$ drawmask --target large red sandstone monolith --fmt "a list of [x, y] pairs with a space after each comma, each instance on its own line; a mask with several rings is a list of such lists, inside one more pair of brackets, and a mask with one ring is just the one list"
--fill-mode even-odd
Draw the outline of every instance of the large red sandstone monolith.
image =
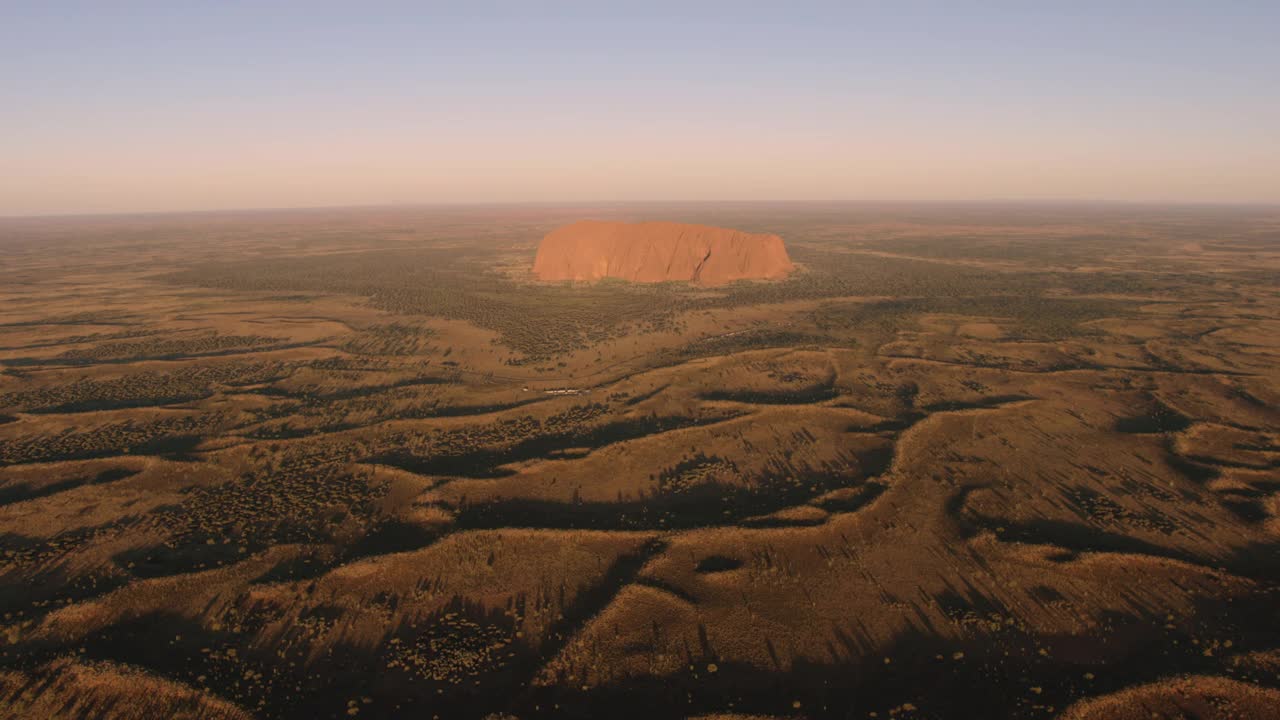
[[562, 227], [546, 235], [538, 249], [533, 269], [537, 278], [544, 281], [591, 281], [606, 278], [619, 278], [634, 282], [687, 281], [706, 285], [717, 285], [744, 279], [774, 279], [784, 277], [794, 269], [781, 238], [771, 234], [756, 234], [709, 226], [663, 222], [624, 223], [585, 220]]

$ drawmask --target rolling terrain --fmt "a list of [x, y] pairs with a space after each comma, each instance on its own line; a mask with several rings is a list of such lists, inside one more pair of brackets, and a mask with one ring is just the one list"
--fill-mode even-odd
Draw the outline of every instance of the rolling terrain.
[[[0, 220], [0, 716], [146, 718], [549, 717], [1012, 718], [1278, 717], [1280, 687], [1280, 211], [1242, 208], [930, 207], [694, 205], [676, 206], [358, 209]], [[582, 217], [707, 223], [783, 237], [796, 270], [782, 279], [721, 285], [536, 282], [530, 269], [541, 236]]]

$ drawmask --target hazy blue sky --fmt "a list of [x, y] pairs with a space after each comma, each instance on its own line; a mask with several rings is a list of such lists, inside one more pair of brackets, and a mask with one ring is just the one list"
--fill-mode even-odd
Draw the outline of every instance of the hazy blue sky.
[[0, 214], [471, 201], [775, 199], [852, 200], [1068, 199], [1280, 202], [1280, 2], [1144, 2], [626, 3], [616, 3], [142, 2], [0, 2]]

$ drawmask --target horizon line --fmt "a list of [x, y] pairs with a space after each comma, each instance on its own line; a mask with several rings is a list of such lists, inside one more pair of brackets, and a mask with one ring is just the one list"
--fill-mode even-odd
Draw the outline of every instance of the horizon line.
[[784, 206], [873, 206], [914, 207], [1051, 206], [1055, 207], [1174, 208], [1280, 210], [1280, 201], [1170, 200], [1142, 200], [1067, 198], [989, 198], [944, 200], [938, 199], [843, 199], [781, 199], [777, 200], [751, 199], [680, 200], [676, 199], [616, 200], [493, 200], [401, 202], [281, 206], [252, 206], [163, 210], [78, 211], [28, 214], [0, 214], [0, 221], [182, 216], [254, 213], [402, 209], [521, 207], [565, 208], [587, 206], [719, 206], [731, 205]]

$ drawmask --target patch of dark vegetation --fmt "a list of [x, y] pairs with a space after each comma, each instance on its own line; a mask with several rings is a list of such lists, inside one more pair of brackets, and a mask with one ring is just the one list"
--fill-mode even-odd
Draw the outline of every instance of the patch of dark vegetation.
[[1004, 319], [1013, 322], [1013, 339], [1034, 339], [1055, 340], [1092, 333], [1081, 325], [1086, 322], [1111, 317], [1126, 317], [1130, 307], [1121, 301], [1043, 297], [1037, 293], [1026, 292], [1021, 294], [972, 296], [964, 294], [857, 302], [836, 302], [824, 304], [811, 314], [813, 321], [822, 331], [844, 335], [862, 336], [881, 343], [902, 330], [911, 329], [918, 316], [935, 313]]
[[84, 312], [23, 321], [0, 323], [0, 328], [23, 328], [49, 326], [78, 325], [117, 325], [136, 321], [138, 317], [115, 311], [98, 311], [96, 312]]
[[498, 403], [483, 405], [459, 405], [437, 404], [427, 407], [415, 409], [405, 413], [396, 415], [394, 419], [419, 419], [437, 417], [463, 417], [490, 414], [514, 409], [541, 402], [546, 398], [533, 397], [507, 403]]
[[664, 468], [650, 478], [656, 481], [659, 495], [667, 495], [683, 492], [691, 488], [710, 482], [714, 483], [720, 476], [738, 473], [737, 465], [733, 462], [717, 456], [708, 456], [700, 451], [691, 456], [682, 458], [673, 465]]
[[267, 349], [279, 350], [305, 346], [299, 343], [287, 344], [280, 338], [252, 335], [248, 336], [222, 335], [210, 332], [181, 337], [167, 336], [137, 341], [103, 343], [86, 348], [74, 349], [50, 358], [13, 358], [5, 360], [6, 364], [19, 367], [36, 366], [78, 366], [102, 364], [126, 364], [135, 362], [217, 357]]
[[1081, 485], [1064, 489], [1063, 494], [1078, 517], [1097, 524], [1116, 525], [1145, 530], [1153, 530], [1166, 535], [1172, 535], [1178, 531], [1180, 526], [1167, 516], [1152, 508], [1148, 508], [1141, 512], [1128, 509], [1093, 487]]
[[0, 425], [2, 425], [17, 422], [20, 418], [16, 416], [12, 415], [4, 414], [0, 414]]
[[759, 391], [728, 391], [720, 390], [703, 393], [701, 399], [711, 401], [725, 401], [756, 404], [813, 404], [833, 399], [839, 396], [839, 391], [830, 385], [822, 385], [816, 387], [793, 390]]
[[822, 346], [831, 344], [835, 341], [830, 336], [795, 331], [766, 328], [758, 328], [697, 340], [677, 350], [658, 352], [662, 363], [669, 364], [700, 357], [724, 355], [753, 350], [784, 347]]
[[0, 466], [29, 463], [87, 459], [134, 454], [142, 455], [158, 454], [181, 460], [190, 459], [191, 454], [203, 438], [215, 433], [226, 424], [226, 418], [219, 413], [208, 413], [201, 415], [189, 415], [148, 422], [127, 421], [98, 427], [82, 432], [68, 431], [55, 436], [34, 438], [0, 445]]
[[273, 382], [287, 375], [290, 369], [282, 363], [221, 363], [198, 363], [179, 372], [142, 372], [108, 380], [81, 378], [69, 383], [0, 396], [0, 407], [17, 407], [32, 413], [74, 413], [158, 406], [195, 401], [211, 396], [221, 387]]
[[1028, 233], [1012, 237], [1005, 235], [994, 237], [977, 234], [952, 235], [944, 239], [922, 236], [896, 238], [865, 243], [865, 247], [871, 250], [939, 259], [1011, 260], [1079, 264], [1094, 263], [1098, 257], [1113, 251], [1117, 243], [1117, 237], [1101, 235], [1080, 235], [1053, 242]]
[[6, 351], [26, 351], [44, 348], [100, 342], [114, 340], [143, 338], [161, 334], [161, 330], [147, 329], [131, 329], [113, 333], [95, 333], [88, 335], [81, 335], [64, 337], [49, 341], [2, 347], [0, 349]]
[[732, 485], [719, 480], [705, 457], [687, 460], [683, 468], [672, 467], [667, 484], [653, 495], [634, 500], [611, 502], [562, 502], [525, 499], [499, 500], [480, 503], [463, 503], [457, 509], [456, 525], [461, 528], [489, 529], [512, 526], [519, 527], [607, 530], [664, 530], [741, 524], [744, 519], [772, 514], [785, 508], [804, 504], [814, 497], [854, 485], [883, 470], [892, 454], [892, 449], [872, 448], [817, 467], [792, 464], [781, 458], [774, 458], [761, 473]]
[[919, 387], [917, 383], [913, 382], [906, 382], [897, 386], [894, 392], [894, 396], [902, 407], [908, 409], [914, 409], [916, 405], [916, 401], [919, 394]]
[[365, 385], [330, 391], [288, 391], [273, 387], [270, 394], [298, 398], [304, 398], [310, 401], [328, 403], [374, 396], [393, 390], [413, 387], [446, 385], [452, 382], [449, 378], [434, 376], [419, 376], [379, 385]]
[[[590, 285], [521, 285], [487, 269], [490, 251], [480, 248], [425, 248], [413, 251], [378, 251], [208, 264], [164, 276], [166, 282], [245, 291], [293, 291], [358, 294], [369, 298], [374, 306], [407, 315], [425, 315], [464, 320], [499, 333], [503, 344], [521, 354], [511, 364], [539, 363], [627, 333], [679, 329], [677, 316], [683, 312], [858, 295], [909, 298], [869, 303], [846, 303], [814, 313], [820, 327], [865, 333], [868, 329], [895, 330], [920, 313], [941, 312], [1010, 318], [1029, 336], [1053, 338], [1079, 334], [1081, 321], [1125, 314], [1122, 302], [1042, 297], [1045, 287], [1064, 287], [1077, 293], [1134, 292], [1145, 286], [1137, 274], [1105, 279], [1076, 277], [1075, 273], [1019, 273], [872, 255], [815, 250], [797, 246], [792, 254], [809, 268], [777, 283], [738, 282], [708, 293], [680, 283], [642, 284], [606, 281]], [[831, 337], [778, 330], [760, 330], [705, 339], [680, 352], [689, 357], [767, 347], [832, 344]], [[409, 353], [418, 352], [422, 344], [405, 325], [395, 323], [358, 343]]]
[[[337, 402], [387, 395], [399, 389], [428, 386], [441, 386], [452, 381], [448, 379], [426, 375], [426, 377], [406, 378], [392, 383], [366, 384], [338, 389], [315, 387], [292, 388], [273, 386], [252, 389], [256, 394], [266, 397], [286, 398], [299, 402], [304, 406], [332, 405]], [[284, 415], [284, 409], [270, 412], [276, 415]]]
[[245, 433], [245, 436], [253, 440], [285, 440], [305, 438], [323, 434], [336, 433], [357, 428], [361, 425], [355, 422], [338, 421], [319, 425], [294, 425], [290, 422], [280, 425], [274, 425], [255, 428]]
[[542, 421], [532, 417], [503, 421], [484, 427], [454, 431], [439, 431], [426, 438], [426, 447], [421, 452], [391, 451], [371, 456], [365, 461], [397, 467], [420, 474], [480, 478], [502, 477], [512, 473], [505, 466], [527, 460], [549, 457], [577, 448], [595, 449], [619, 442], [677, 429], [717, 423], [729, 419], [735, 415], [710, 415], [698, 417], [664, 416], [653, 415], [597, 424], [590, 421], [604, 416], [606, 406], [592, 403]]
[[164, 435], [148, 438], [128, 449], [126, 453], [145, 456], [152, 455], [179, 461], [193, 461], [197, 459], [195, 453], [196, 449], [204, 440], [203, 435], [190, 434], [186, 435]]
[[[168, 536], [163, 546], [148, 550], [154, 575], [165, 575], [215, 566], [277, 544], [290, 544], [355, 546], [380, 524], [376, 502], [385, 491], [385, 486], [370, 481], [369, 473], [349, 471], [344, 464], [323, 461], [325, 455], [304, 451], [284, 455], [273, 465], [217, 485], [192, 489], [179, 505], [146, 515], [145, 522]], [[389, 547], [406, 538], [390, 528], [386, 535], [371, 538], [368, 548]], [[138, 558], [128, 558], [138, 564]]]
[[356, 355], [364, 355], [378, 357], [413, 356], [429, 350], [428, 341], [436, 335], [435, 331], [427, 327], [394, 322], [363, 328], [354, 335], [343, 340], [340, 346], [343, 351]]
[[540, 362], [636, 330], [671, 328], [679, 294], [666, 286], [630, 285], [623, 283], [603, 283], [582, 287], [542, 285], [519, 285], [487, 269], [485, 251], [479, 248], [426, 248], [412, 251], [380, 251], [205, 265], [163, 277], [168, 282], [247, 291], [310, 291], [357, 294], [367, 297], [375, 307], [408, 315], [426, 315], [467, 321], [499, 333], [504, 344], [523, 355], [512, 363]]
[[927, 413], [940, 412], [950, 412], [967, 410], [988, 409], [1008, 404], [1026, 401], [1035, 398], [1025, 395], [1000, 395], [984, 397], [976, 400], [966, 401], [949, 401], [925, 405], [922, 409]]
[[452, 405], [431, 393], [415, 393], [412, 388], [418, 385], [436, 385], [435, 378], [426, 381], [399, 383], [375, 389], [320, 394], [301, 390], [270, 394], [289, 398], [255, 411], [256, 420], [243, 434], [255, 439], [288, 439], [340, 432], [387, 421], [487, 415], [511, 410], [545, 401], [545, 396], [530, 396], [510, 402], [475, 405]]

